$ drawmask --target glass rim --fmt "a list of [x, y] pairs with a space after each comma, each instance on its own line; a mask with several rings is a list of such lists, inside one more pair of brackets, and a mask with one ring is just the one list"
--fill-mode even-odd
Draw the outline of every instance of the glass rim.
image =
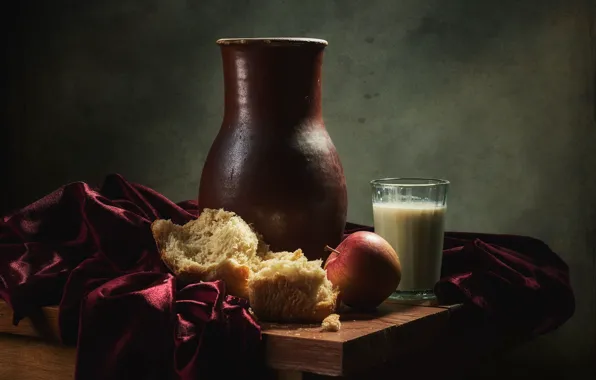
[[375, 179], [369, 182], [371, 186], [383, 186], [406, 187], [425, 187], [442, 186], [446, 186], [450, 184], [448, 180], [436, 178], [416, 177], [390, 177], [386, 178]]

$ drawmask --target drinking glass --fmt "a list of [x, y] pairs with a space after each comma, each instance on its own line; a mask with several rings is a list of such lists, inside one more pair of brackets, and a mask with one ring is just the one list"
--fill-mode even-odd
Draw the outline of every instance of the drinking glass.
[[372, 193], [372, 201], [375, 232], [388, 241], [395, 250], [400, 260], [402, 271], [401, 281], [392, 299], [417, 300], [435, 299], [433, 288], [440, 278], [441, 270], [445, 218], [447, 203], [448, 181], [443, 179], [417, 178], [385, 178], [371, 181]]

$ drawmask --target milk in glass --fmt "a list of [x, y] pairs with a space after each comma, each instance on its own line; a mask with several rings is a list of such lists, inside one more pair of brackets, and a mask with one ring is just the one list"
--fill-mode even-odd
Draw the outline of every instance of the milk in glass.
[[396, 203], [373, 203], [373, 211], [375, 232], [387, 240], [396, 251], [401, 263], [402, 277], [397, 290], [402, 291], [419, 291], [432, 290], [436, 282], [440, 279], [446, 206], [428, 202]]

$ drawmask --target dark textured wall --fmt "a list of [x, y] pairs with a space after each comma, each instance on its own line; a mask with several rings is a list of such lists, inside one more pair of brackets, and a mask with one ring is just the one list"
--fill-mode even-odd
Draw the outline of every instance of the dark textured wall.
[[[107, 172], [116, 172], [156, 188], [175, 200], [195, 197], [203, 161], [221, 122], [223, 98], [219, 51], [214, 42], [218, 37], [308, 36], [328, 39], [323, 81], [325, 121], [344, 162], [349, 188], [350, 220], [371, 223], [368, 180], [383, 176], [437, 176], [453, 181], [448, 222], [450, 229], [529, 234], [545, 240], [570, 263], [578, 304], [576, 315], [566, 326], [518, 353], [517, 360], [531, 359], [534, 367], [543, 367], [547, 374], [583, 378], [577, 366], [594, 358], [596, 210], [594, 84], [593, 0], [503, 0], [249, 1], [149, 0], [21, 1], [3, 9], [8, 70], [3, 78], [2, 155], [1, 199], [5, 208], [23, 205], [68, 181], [83, 180], [98, 184]], [[494, 373], [507, 373], [506, 365], [498, 362]]]

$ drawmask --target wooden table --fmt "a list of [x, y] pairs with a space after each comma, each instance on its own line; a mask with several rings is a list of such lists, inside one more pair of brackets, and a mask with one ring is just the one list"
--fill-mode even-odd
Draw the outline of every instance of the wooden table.
[[[424, 372], [424, 378], [439, 375], [444, 378], [453, 372], [461, 379], [464, 368], [474, 364], [482, 355], [490, 355], [519, 341], [513, 337], [506, 337], [481, 321], [478, 315], [469, 312], [461, 305], [446, 306], [405, 304], [388, 301], [380, 307], [375, 315], [347, 313], [342, 315], [342, 329], [338, 332], [321, 332], [320, 326], [268, 324], [262, 324], [267, 364], [272, 371], [272, 377], [280, 379], [318, 379], [330, 377], [351, 379], [394, 378]], [[0, 300], [0, 379], [38, 380], [55, 379], [72, 379], [74, 371], [75, 348], [60, 345], [57, 324], [57, 307], [47, 307], [16, 326], [12, 326], [12, 310]]]

